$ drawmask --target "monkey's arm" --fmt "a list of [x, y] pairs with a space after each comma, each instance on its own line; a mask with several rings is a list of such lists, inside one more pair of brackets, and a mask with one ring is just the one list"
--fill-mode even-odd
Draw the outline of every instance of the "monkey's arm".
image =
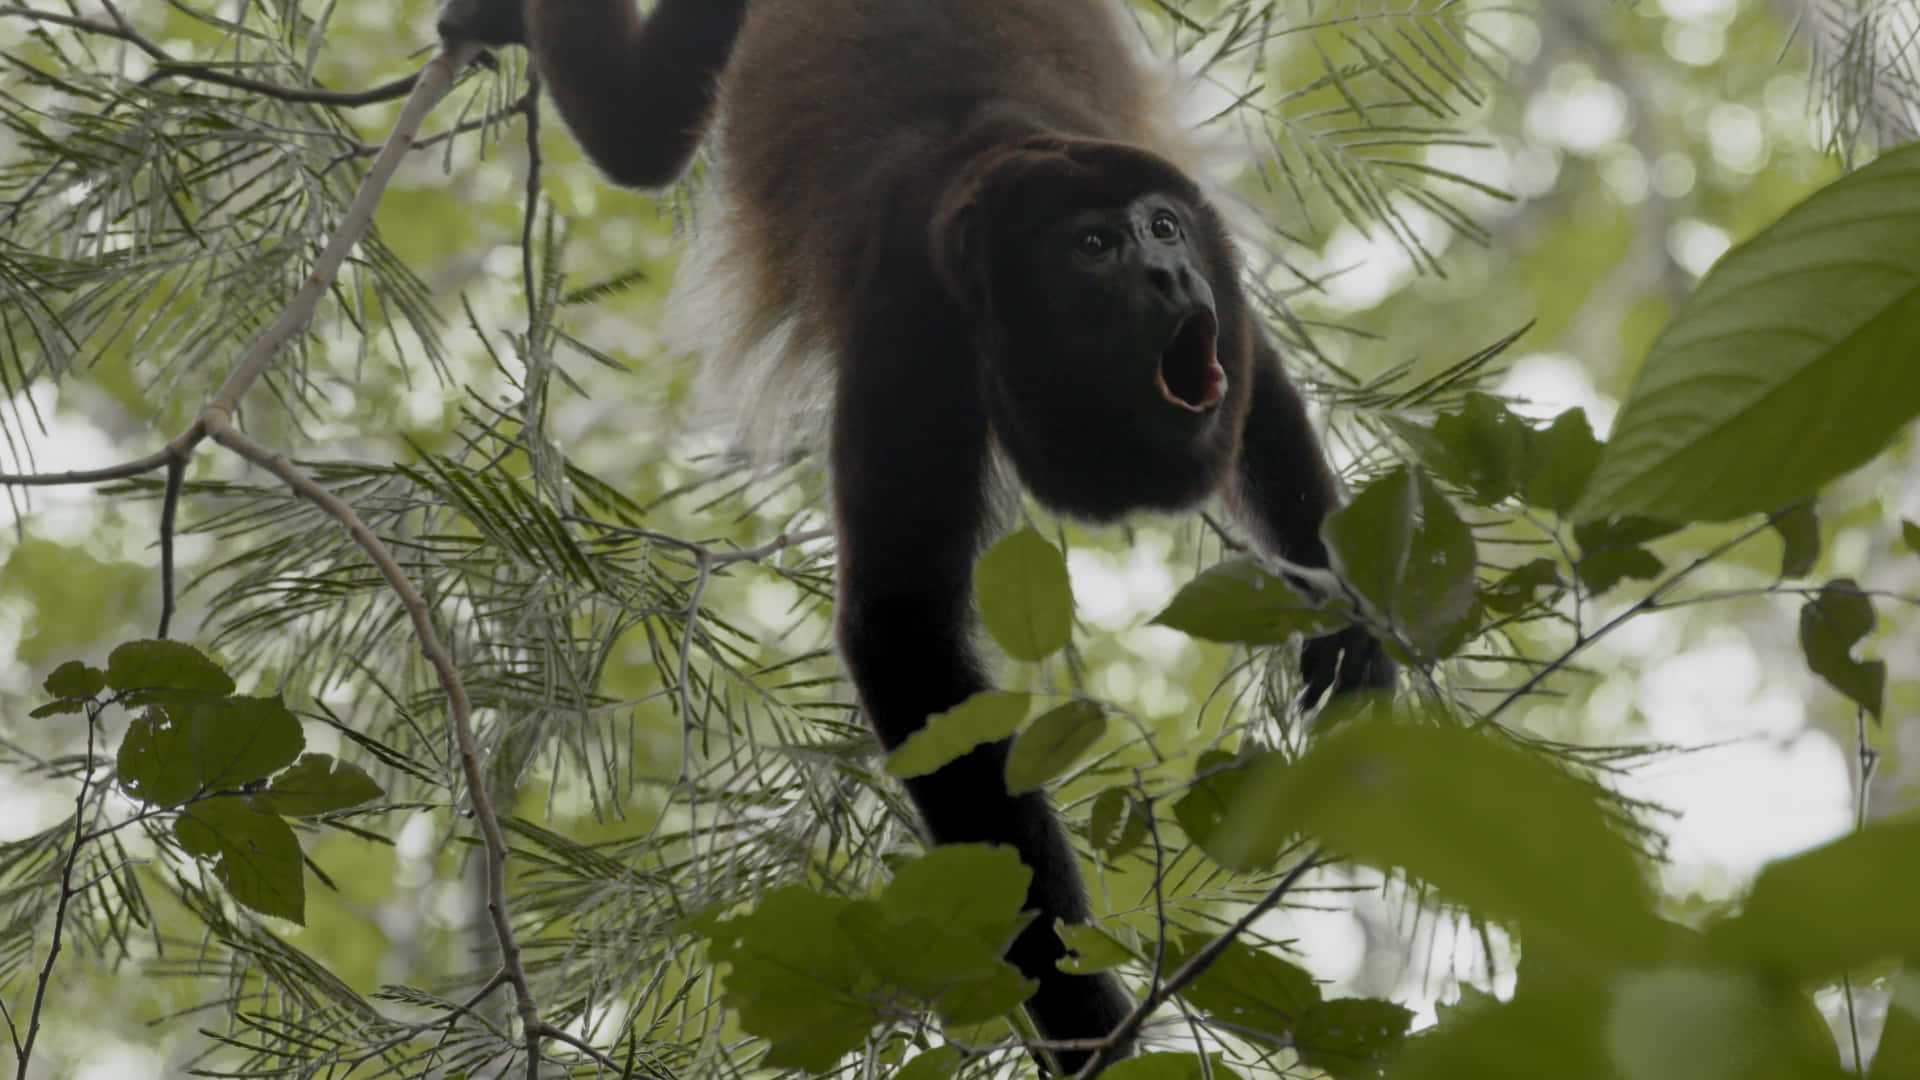
[[641, 188], [669, 185], [681, 174], [703, 135], [712, 109], [715, 80], [729, 58], [748, 0], [661, 0], [647, 18], [640, 18], [632, 0], [448, 0], [437, 23], [444, 38], [473, 38], [489, 44], [527, 43], [544, 85], [549, 89], [559, 111], [587, 155], [616, 183]]
[[[1325, 568], [1330, 561], [1319, 531], [1323, 521], [1339, 504], [1338, 490], [1298, 390], [1286, 379], [1278, 353], [1263, 333], [1256, 330], [1252, 398], [1239, 461], [1239, 494], [1243, 510], [1264, 543], [1290, 562]], [[1377, 640], [1362, 626], [1354, 625], [1305, 643], [1301, 653], [1302, 701], [1314, 702], [1331, 688], [1335, 693], [1392, 687], [1394, 667]]]

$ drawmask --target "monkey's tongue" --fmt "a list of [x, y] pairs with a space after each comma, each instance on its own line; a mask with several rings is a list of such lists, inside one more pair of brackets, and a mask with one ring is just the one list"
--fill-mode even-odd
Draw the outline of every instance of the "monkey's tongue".
[[1215, 355], [1215, 323], [1210, 313], [1203, 312], [1188, 317], [1160, 356], [1154, 384], [1166, 401], [1190, 412], [1201, 413], [1217, 405], [1223, 399], [1227, 384], [1226, 374]]

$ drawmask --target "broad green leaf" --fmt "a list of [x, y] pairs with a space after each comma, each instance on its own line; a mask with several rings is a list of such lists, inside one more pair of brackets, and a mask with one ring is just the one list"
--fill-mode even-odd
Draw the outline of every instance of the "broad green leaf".
[[1399, 636], [1425, 657], [1444, 658], [1458, 649], [1472, 629], [1477, 553], [1472, 534], [1425, 473], [1404, 468], [1385, 474], [1327, 519], [1322, 530], [1340, 575], [1377, 610], [1387, 615]]
[[1623, 1080], [1608, 1062], [1600, 1030], [1606, 1014], [1606, 1000], [1586, 986], [1567, 986], [1533, 993], [1521, 992], [1512, 1003], [1489, 1005], [1412, 1040], [1391, 1073], [1394, 1080]]
[[55, 669], [44, 681], [43, 688], [52, 697], [70, 699], [90, 699], [106, 688], [106, 673], [78, 661], [67, 661]]
[[1914, 917], [1915, 897], [1920, 895], [1920, 822], [1877, 824], [1805, 853], [1771, 863], [1761, 870], [1741, 914], [1710, 929], [1708, 936], [1716, 957], [1779, 970], [1804, 983], [1826, 982], [1869, 963], [1890, 959], [1920, 966], [1920, 920]]
[[254, 808], [246, 798], [222, 797], [199, 801], [188, 807], [174, 823], [175, 834], [183, 849], [196, 856], [217, 858], [214, 875], [225, 885], [234, 900], [255, 911], [304, 925], [304, 884], [302, 856], [298, 841], [290, 827], [281, 818]]
[[1806, 499], [1773, 520], [1773, 526], [1782, 539], [1783, 547], [1781, 574], [1783, 578], [1799, 578], [1811, 573], [1817, 563], [1820, 552], [1820, 526], [1813, 499]]
[[956, 1025], [978, 1024], [1006, 1015], [1033, 995], [1038, 986], [1038, 981], [1025, 978], [1013, 965], [1002, 962], [984, 976], [949, 988], [932, 1003], [934, 1009], [946, 1023]]
[[1129, 946], [1101, 927], [1090, 925], [1075, 925], [1056, 921], [1055, 930], [1071, 953], [1058, 961], [1057, 967], [1066, 973], [1087, 975], [1111, 969], [1133, 958], [1135, 954]]
[[979, 559], [974, 571], [973, 589], [983, 624], [1006, 652], [1015, 659], [1036, 663], [1067, 645], [1072, 633], [1073, 603], [1066, 562], [1059, 550], [1032, 528], [1023, 528], [998, 541]]
[[1920, 187], [1920, 143], [1895, 150], [1805, 200], [1768, 228], [1727, 254], [1706, 276], [1647, 355], [1575, 516], [1583, 520], [1632, 513], [1682, 523], [1728, 519], [1792, 503], [1874, 456], [1920, 411], [1920, 363], [1911, 362], [1920, 339], [1920, 215], [1913, 211], [1913, 192]]
[[1893, 990], [1879, 1044], [1874, 1052], [1872, 1065], [1866, 1080], [1912, 1080], [1920, 1075], [1920, 973], [1911, 967], [1895, 973], [1891, 979]]
[[888, 915], [898, 918], [923, 918], [972, 937], [997, 951], [1003, 948], [1028, 921], [1022, 913], [1032, 872], [1012, 848], [1000, 845], [960, 844], [940, 846], [899, 868], [878, 901]]
[[[1287, 1045], [1301, 1020], [1323, 999], [1312, 974], [1279, 956], [1235, 941], [1200, 975], [1179, 992], [1186, 1001], [1236, 1029], [1263, 1036], [1278, 1044]], [[1168, 975], [1177, 970], [1210, 941], [1202, 935], [1182, 935], [1169, 949], [1164, 970]]]
[[290, 816], [311, 816], [355, 806], [379, 797], [384, 791], [371, 777], [356, 765], [334, 759], [330, 754], [303, 754], [294, 765], [273, 778], [266, 791], [256, 798], [270, 812]]
[[1298, 635], [1316, 636], [1339, 628], [1346, 620], [1300, 593], [1285, 578], [1250, 560], [1231, 560], [1207, 569], [1180, 590], [1171, 604], [1151, 621], [1205, 640], [1252, 645], [1280, 644]]
[[1583, 969], [1611, 970], [1657, 951], [1660, 925], [1647, 911], [1644, 883], [1635, 853], [1613, 829], [1592, 788], [1541, 755], [1515, 747], [1495, 733], [1363, 717], [1346, 722], [1291, 764], [1269, 758], [1251, 768], [1212, 844], [1234, 866], [1271, 860], [1297, 832], [1313, 836], [1335, 853], [1377, 867], [1399, 869], [1434, 886], [1439, 896], [1486, 918], [1518, 925], [1530, 956], [1538, 949]]
[[1832, 1045], [1820, 1016], [1788, 988], [1770, 985], [1755, 973], [1671, 968], [1622, 974], [1613, 984], [1603, 1039], [1622, 1080], [1797, 1080], [1842, 1075], [1832, 1061]]
[[1388, 1001], [1363, 998], [1343, 998], [1321, 1002], [1309, 1008], [1293, 1033], [1293, 1045], [1303, 1064], [1323, 1070], [1335, 1080], [1376, 1080], [1386, 1075], [1385, 1068], [1402, 1047], [1413, 1018], [1412, 1010]]
[[1242, 785], [1252, 773], [1254, 762], [1268, 755], [1261, 755], [1242, 761], [1232, 754], [1221, 751], [1209, 751], [1196, 761], [1196, 779], [1187, 792], [1174, 804], [1173, 813], [1182, 830], [1215, 861], [1235, 870], [1255, 870], [1266, 861], [1252, 865], [1235, 865], [1224, 862], [1212, 845], [1221, 824], [1225, 820]]
[[1132, 789], [1116, 787], [1101, 792], [1095, 799], [1089, 813], [1089, 839], [1094, 849], [1113, 859], [1120, 859], [1146, 838], [1149, 831], [1143, 808]]
[[1577, 578], [1594, 596], [1604, 593], [1623, 580], [1644, 580], [1656, 577], [1665, 569], [1660, 560], [1642, 545], [1651, 540], [1670, 533], [1674, 528], [1666, 523], [1640, 518], [1621, 518], [1579, 523], [1573, 531], [1581, 554], [1574, 567]]
[[1005, 773], [1008, 791], [1016, 793], [1039, 789], [1049, 780], [1070, 768], [1086, 750], [1093, 746], [1106, 732], [1107, 720], [1101, 706], [1091, 701], [1075, 699], [1040, 715], [1020, 733], [1009, 752]]
[[300, 724], [277, 697], [233, 697], [150, 707], [130, 725], [117, 756], [120, 785], [130, 796], [158, 806], [175, 805], [195, 796], [235, 790], [269, 776], [293, 762], [305, 744]]
[[723, 1001], [737, 1013], [743, 1030], [770, 1043], [764, 1063], [769, 1068], [801, 1068], [824, 1073], [841, 1057], [863, 1046], [868, 1030], [879, 1020], [879, 980], [868, 968], [858, 945], [843, 929], [842, 916], [853, 902], [824, 896], [796, 887], [784, 887], [765, 894], [751, 913], [726, 920], [712, 930], [711, 956], [731, 966], [724, 980]]
[[151, 690], [187, 691], [199, 695], [222, 698], [235, 690], [234, 681], [217, 665], [197, 649], [184, 643], [167, 640], [143, 640], [120, 645], [111, 652], [106, 673], [107, 685], [119, 692]]
[[955, 1074], [963, 1060], [963, 1055], [958, 1047], [948, 1044], [922, 1052], [913, 1058], [893, 1074], [893, 1080], [943, 1080]]
[[1482, 392], [1468, 392], [1458, 409], [1437, 416], [1430, 430], [1433, 444], [1445, 452], [1426, 463], [1444, 479], [1472, 490], [1478, 502], [1489, 506], [1517, 492], [1527, 466], [1533, 430], [1526, 420], [1510, 411], [1503, 400]]
[[1853, 659], [1850, 649], [1872, 631], [1877, 620], [1870, 600], [1851, 579], [1840, 578], [1827, 583], [1818, 595], [1804, 603], [1799, 615], [1799, 640], [1810, 669], [1878, 720], [1881, 715], [1887, 671], [1884, 661], [1861, 661]]
[[1901, 524], [1902, 538], [1908, 549], [1913, 553], [1920, 554], [1920, 524], [1903, 519]]
[[852, 901], [839, 919], [843, 932], [857, 946], [873, 971], [892, 985], [932, 1005], [951, 1023], [979, 1023], [1003, 1014], [1032, 994], [1035, 985], [1001, 959], [1007, 946], [1031, 918], [1023, 911], [1031, 872], [1010, 847], [972, 844], [942, 846], [901, 867], [876, 901]]
[[1002, 943], [987, 944], [967, 933], [924, 917], [896, 915], [876, 901], [859, 900], [850, 902], [839, 917], [841, 930], [859, 951], [868, 968], [886, 982], [923, 1001], [931, 1001], [953, 989], [988, 979], [1002, 966]]
[[1482, 601], [1488, 610], [1503, 615], [1516, 614], [1532, 606], [1541, 590], [1553, 590], [1563, 587], [1557, 562], [1542, 556], [1517, 567], [1482, 592]]
[[1572, 509], [1585, 489], [1602, 453], [1602, 446], [1596, 439], [1583, 409], [1575, 408], [1561, 413], [1546, 430], [1533, 438], [1530, 471], [1522, 496], [1529, 505], [1564, 516]]
[[1104, 1080], [1240, 1080], [1240, 1074], [1224, 1065], [1218, 1055], [1211, 1055], [1204, 1062], [1198, 1055], [1189, 1052], [1154, 1051], [1139, 1054], [1116, 1063], [1101, 1074]]
[[1029, 711], [1030, 701], [1028, 695], [998, 691], [987, 691], [973, 695], [954, 709], [930, 717], [926, 725], [894, 750], [887, 760], [887, 772], [894, 777], [909, 778], [930, 774], [981, 745], [1007, 738], [1017, 731]]

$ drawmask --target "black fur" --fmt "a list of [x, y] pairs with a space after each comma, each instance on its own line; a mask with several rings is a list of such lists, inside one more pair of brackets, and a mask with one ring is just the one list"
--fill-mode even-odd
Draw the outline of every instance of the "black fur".
[[[1111, 0], [663, 0], [643, 21], [624, 0], [453, 0], [442, 21], [446, 33], [500, 43], [528, 39], [538, 70], [584, 150], [617, 182], [648, 186], [672, 181], [717, 113], [719, 190], [749, 256], [742, 318], [751, 326], [791, 319], [798, 339], [822, 344], [835, 356], [831, 450], [839, 543], [839, 643], [870, 722], [888, 749], [989, 683], [971, 641], [971, 562], [991, 532], [987, 470], [996, 444], [1037, 499], [1068, 514], [1109, 521], [1137, 509], [1174, 510], [1226, 493], [1268, 550], [1301, 564], [1327, 565], [1318, 527], [1338, 497], [1300, 398], [1247, 305], [1227, 231], [1196, 184], [1151, 148], [1155, 81], [1140, 70]], [[1028, 900], [1039, 916], [1011, 947], [1009, 959], [1041, 985], [1028, 1010], [1049, 1039], [1093, 1039], [1110, 1033], [1132, 1006], [1116, 978], [1062, 974], [1055, 921], [1090, 917], [1072, 848], [1043, 795], [1009, 795], [1002, 776], [1006, 745], [991, 745], [908, 785], [932, 841], [1009, 843], [1035, 872]], [[1367, 633], [1355, 628], [1306, 644], [1302, 672], [1310, 694], [1390, 685], [1393, 668]], [[1086, 1052], [1054, 1054], [1059, 1069], [1077, 1071]]]

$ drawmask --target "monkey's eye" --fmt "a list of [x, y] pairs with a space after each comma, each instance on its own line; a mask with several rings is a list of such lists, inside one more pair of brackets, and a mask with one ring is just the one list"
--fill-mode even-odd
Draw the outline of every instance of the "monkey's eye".
[[1120, 246], [1120, 236], [1113, 230], [1106, 227], [1089, 227], [1078, 232], [1073, 239], [1074, 251], [1083, 258], [1096, 259], [1104, 257], [1115, 251]]
[[1154, 214], [1150, 222], [1150, 233], [1154, 238], [1165, 241], [1177, 239], [1180, 235], [1180, 224], [1175, 215], [1169, 211], [1163, 210]]

